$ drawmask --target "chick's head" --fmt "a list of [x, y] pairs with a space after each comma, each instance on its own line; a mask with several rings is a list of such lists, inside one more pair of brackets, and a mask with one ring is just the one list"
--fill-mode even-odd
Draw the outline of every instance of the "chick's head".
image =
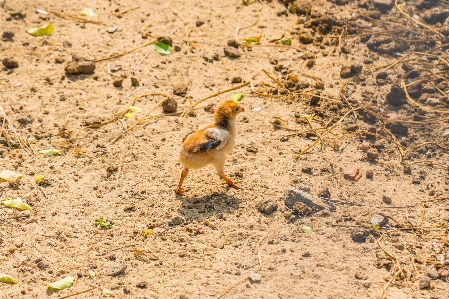
[[243, 107], [236, 102], [232, 100], [228, 100], [219, 105], [216, 109], [214, 115], [215, 115], [215, 119], [220, 119], [224, 117], [229, 119], [233, 119], [234, 118], [240, 113], [245, 111]]

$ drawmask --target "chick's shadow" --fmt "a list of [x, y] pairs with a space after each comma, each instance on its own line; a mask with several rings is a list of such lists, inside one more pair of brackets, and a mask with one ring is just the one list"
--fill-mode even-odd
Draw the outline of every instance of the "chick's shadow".
[[227, 214], [231, 214], [238, 210], [241, 200], [233, 196], [228, 195], [224, 193], [215, 193], [200, 197], [179, 197], [182, 203], [178, 210], [178, 213], [187, 220], [194, 221], [201, 221], [209, 218], [212, 216], [223, 217], [220, 215]]

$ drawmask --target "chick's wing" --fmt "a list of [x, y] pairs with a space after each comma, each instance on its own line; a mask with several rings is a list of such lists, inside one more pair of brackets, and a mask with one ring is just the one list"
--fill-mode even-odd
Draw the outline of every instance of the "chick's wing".
[[213, 149], [219, 149], [223, 148], [226, 144], [230, 137], [230, 133], [226, 130], [221, 129], [217, 128], [208, 128], [203, 131], [197, 132], [189, 136], [183, 144], [186, 150], [194, 153], [201, 152], [205, 152], [209, 151]]

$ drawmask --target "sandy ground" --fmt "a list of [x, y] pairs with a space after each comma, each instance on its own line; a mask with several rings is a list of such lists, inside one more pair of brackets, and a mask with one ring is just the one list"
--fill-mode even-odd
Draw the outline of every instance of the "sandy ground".
[[[447, 60], [440, 43], [423, 43], [421, 28], [390, 5], [387, 10], [370, 2], [314, 2], [309, 22], [328, 16], [336, 30], [318, 34], [318, 24], [304, 25], [304, 17], [287, 11], [283, 3], [262, 1], [244, 5], [239, 1], [62, 1], [0, 1], [1, 32], [15, 32], [13, 39], [0, 41], [0, 58], [13, 57], [20, 66], [0, 70], [0, 104], [11, 123], [1, 114], [0, 171], [8, 169], [24, 174], [18, 182], [0, 183], [0, 200], [20, 197], [33, 208], [29, 212], [0, 207], [0, 271], [19, 279], [15, 285], [0, 283], [0, 298], [101, 298], [103, 288], [112, 290], [116, 298], [216, 298], [309, 298], [379, 298], [386, 286], [385, 298], [448, 298], [449, 290], [444, 263], [448, 259], [448, 111], [446, 75], [443, 62], [415, 53], [387, 70], [372, 68], [395, 63], [410, 51], [425, 52]], [[212, 121], [212, 114], [204, 108], [228, 99], [235, 92], [243, 92], [246, 112], [238, 117], [239, 134], [233, 154], [229, 156], [225, 172], [242, 187], [241, 191], [227, 188], [210, 167], [190, 172], [184, 187], [191, 189], [181, 197], [174, 194], [182, 168], [177, 158], [179, 145], [187, 134]], [[417, 68], [418, 79], [431, 81], [440, 90], [428, 88], [427, 97], [438, 99], [438, 104], [417, 100], [418, 106], [407, 100], [395, 107], [385, 100], [392, 87], [411, 78], [406, 65]], [[159, 55], [152, 44], [113, 59], [97, 61], [94, 74], [65, 75], [64, 68], [74, 55], [93, 60], [108, 58], [162, 36], [170, 36], [178, 50], [167, 56]], [[406, 36], [414, 41], [387, 53], [372, 48], [363, 32], [406, 26], [417, 32]], [[210, 98], [196, 105], [194, 115], [163, 115], [159, 105], [144, 119], [149, 110], [168, 96], [176, 101], [180, 113], [196, 101], [252, 80], [251, 84]], [[52, 13], [44, 22], [35, 12], [37, 8], [79, 17], [84, 6], [92, 8], [102, 25], [61, 18]], [[241, 58], [224, 57], [223, 48], [237, 36], [240, 43], [245, 38], [262, 35], [260, 43], [270, 47], [240, 47]], [[113, 121], [98, 128], [85, 127], [94, 121], [109, 121], [140, 95], [134, 105], [144, 108], [142, 113]], [[311, 201], [292, 209], [286, 206], [290, 188], [300, 188]], [[56, 293], [47, 291], [46, 284], [69, 276], [77, 278], [70, 288]], [[56, 29], [50, 36], [32, 37], [26, 30], [50, 22]], [[292, 39], [292, 47], [275, 46], [270, 41], [286, 36]], [[343, 178], [345, 171], [358, 168], [362, 175], [358, 181]], [[112, 229], [97, 228], [94, 221], [100, 217], [112, 221]], [[360, 17], [378, 9], [384, 10], [380, 21]], [[331, 132], [297, 160], [296, 156], [327, 131]], [[375, 214], [389, 221], [379, 229], [370, 222]], [[63, 150], [59, 156], [45, 156], [37, 151], [54, 148]], [[172, 95], [177, 84], [187, 85], [186, 96]], [[125, 264], [125, 272], [111, 277], [110, 269]], [[26, 13], [26, 18], [6, 20], [16, 10]], [[427, 10], [408, 6], [407, 13], [420, 15]], [[298, 42], [302, 34], [313, 36], [314, 43]], [[35, 184], [36, 175], [45, 175], [45, 184]], [[122, 87], [114, 87], [113, 80], [124, 77]], [[345, 25], [348, 31], [339, 45], [338, 38]], [[301, 115], [312, 115], [311, 123], [315, 132]], [[131, 86], [131, 76], [139, 80], [139, 87]], [[141, 232], [150, 229], [155, 233], [145, 238]], [[252, 278], [223, 291], [251, 274]], [[403, 35], [387, 33], [383, 35], [395, 39]], [[349, 78], [342, 74], [345, 67], [349, 67]], [[312, 233], [304, 233], [305, 226], [312, 227]], [[444, 22], [431, 25], [440, 30]], [[134, 75], [133, 70], [146, 54]], [[11, 128], [16, 128], [21, 144]], [[431, 76], [423, 70], [434, 70]]]

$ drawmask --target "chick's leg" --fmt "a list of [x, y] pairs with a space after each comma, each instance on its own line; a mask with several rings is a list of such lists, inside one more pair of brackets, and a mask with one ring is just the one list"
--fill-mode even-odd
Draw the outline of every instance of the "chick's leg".
[[175, 193], [179, 195], [183, 195], [184, 191], [182, 188], [182, 186], [183, 182], [187, 175], [189, 171], [189, 169], [185, 167], [184, 167], [182, 171], [180, 180], [178, 186], [178, 187], [175, 191]]
[[224, 180], [226, 180], [225, 181], [227, 185], [236, 189], [240, 189], [240, 187], [238, 186], [230, 179], [224, 174], [224, 168], [226, 157], [223, 155], [219, 156], [218, 156], [213, 164], [217, 172], [218, 176]]
[[218, 173], [219, 176], [226, 181], [227, 185], [236, 189], [242, 189], [238, 186], [230, 179], [225, 175], [222, 173]]

